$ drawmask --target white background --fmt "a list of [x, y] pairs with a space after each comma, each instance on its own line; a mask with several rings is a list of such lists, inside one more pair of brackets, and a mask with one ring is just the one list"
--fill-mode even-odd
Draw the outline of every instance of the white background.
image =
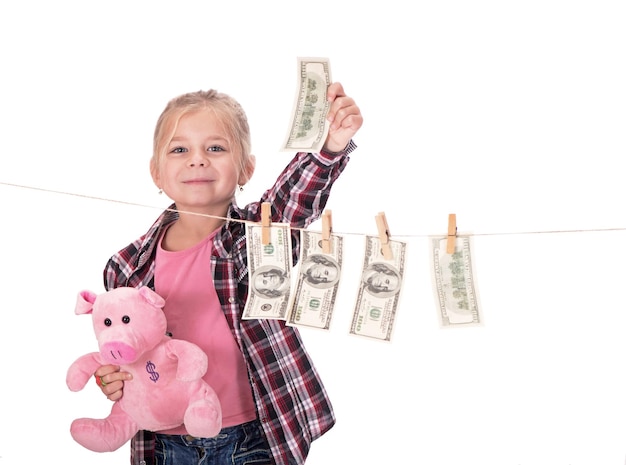
[[[314, 445], [306, 464], [618, 465], [626, 458], [626, 341], [624, 168], [626, 108], [626, 5], [621, 1], [364, 1], [100, 2], [42, 1], [3, 2], [0, 8], [0, 201], [3, 207], [0, 228], [0, 361], [0, 465], [19, 465], [51, 460], [66, 464], [128, 463], [128, 445], [113, 453], [95, 454], [74, 443], [68, 432], [71, 421], [80, 416], [105, 417], [111, 406], [92, 382], [78, 394], [65, 387], [65, 372], [75, 358], [96, 348], [89, 318], [73, 315], [76, 293], [83, 288], [103, 292], [101, 272], [109, 256], [145, 231], [169, 200], [157, 194], [148, 172], [154, 123], [168, 99], [186, 91], [215, 88], [235, 96], [247, 111], [259, 168], [238, 200], [241, 205], [260, 196], [292, 156], [280, 152], [296, 90], [297, 56], [329, 56], [333, 75], [358, 102], [366, 121], [355, 139], [359, 147], [330, 197], [335, 232], [345, 236], [345, 266], [331, 331], [303, 330], [302, 334], [334, 402], [338, 424]], [[405, 282], [391, 344], [348, 336], [366, 234], [376, 234], [375, 214], [384, 210], [393, 238], [408, 242]], [[474, 233], [475, 270], [484, 327], [440, 329], [430, 277], [427, 236], [446, 234], [448, 213], [456, 213], [459, 233]]]

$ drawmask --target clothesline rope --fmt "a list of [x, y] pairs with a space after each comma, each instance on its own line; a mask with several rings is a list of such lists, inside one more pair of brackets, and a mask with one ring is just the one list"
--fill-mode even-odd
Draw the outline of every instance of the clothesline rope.
[[[211, 218], [216, 218], [234, 222], [249, 223], [254, 223], [246, 220], [238, 220], [212, 215], [171, 209], [153, 205], [148, 205], [134, 202], [119, 200], [77, 193], [33, 186], [19, 184], [0, 181], [0, 185], [11, 187], [26, 189], [49, 193], [76, 197], [107, 202], [152, 209], [162, 211], [166, 210], [180, 213], [191, 214]], [[602, 228], [559, 230], [548, 230], [526, 231], [479, 233], [465, 233], [459, 234], [465, 236], [495, 236], [518, 235], [552, 234], [575, 233], [626, 231], [626, 227], [616, 227], [614, 228]], [[442, 236], [442, 234], [421, 234], [403, 235], [393, 234], [393, 238], [423, 238], [437, 236]], [[333, 231], [334, 234], [343, 235], [365, 235], [362, 233]], [[272, 223], [273, 226], [282, 227], [287, 227], [288, 225], [280, 223]], [[304, 228], [298, 228], [292, 227], [293, 230], [304, 230]]]

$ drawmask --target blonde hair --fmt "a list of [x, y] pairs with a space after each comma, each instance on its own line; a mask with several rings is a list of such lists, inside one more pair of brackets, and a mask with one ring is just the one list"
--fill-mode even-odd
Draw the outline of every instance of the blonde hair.
[[153, 141], [153, 154], [150, 162], [151, 170], [157, 173], [160, 169], [160, 165], [167, 152], [167, 148], [176, 131], [179, 121], [184, 115], [201, 110], [212, 110], [222, 123], [232, 146], [239, 149], [240, 156], [238, 162], [242, 172], [246, 172], [246, 167], [250, 164], [251, 152], [251, 140], [249, 127], [246, 115], [242, 107], [235, 99], [228, 95], [212, 89], [205, 91], [199, 91], [183, 94], [170, 100], [156, 122]]

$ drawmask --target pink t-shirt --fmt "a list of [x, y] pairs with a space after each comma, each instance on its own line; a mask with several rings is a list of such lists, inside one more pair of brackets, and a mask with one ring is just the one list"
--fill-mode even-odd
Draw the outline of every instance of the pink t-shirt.
[[[191, 248], [175, 252], [164, 250], [160, 242], [157, 251], [155, 277], [155, 291], [165, 299], [164, 311], [168, 321], [168, 329], [173, 338], [187, 340], [199, 346], [208, 355], [208, 369], [203, 379], [215, 390], [221, 403], [223, 418], [223, 427], [236, 425], [252, 420], [257, 416], [243, 356], [231, 332], [219, 302], [213, 283], [210, 261], [214, 233]], [[186, 434], [186, 429], [183, 426], [163, 432], [170, 434]]]

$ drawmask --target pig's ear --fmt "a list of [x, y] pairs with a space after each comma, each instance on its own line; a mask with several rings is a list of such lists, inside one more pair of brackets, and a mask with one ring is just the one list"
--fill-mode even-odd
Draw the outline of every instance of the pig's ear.
[[94, 303], [96, 299], [97, 295], [92, 292], [87, 290], [83, 290], [78, 294], [76, 304], [75, 311], [75, 315], [88, 314], [92, 313]]
[[165, 304], [165, 300], [158, 294], [150, 288], [146, 286], [142, 286], [144, 287], [139, 288], [139, 293], [143, 298], [145, 300], [153, 306], [161, 309]]

